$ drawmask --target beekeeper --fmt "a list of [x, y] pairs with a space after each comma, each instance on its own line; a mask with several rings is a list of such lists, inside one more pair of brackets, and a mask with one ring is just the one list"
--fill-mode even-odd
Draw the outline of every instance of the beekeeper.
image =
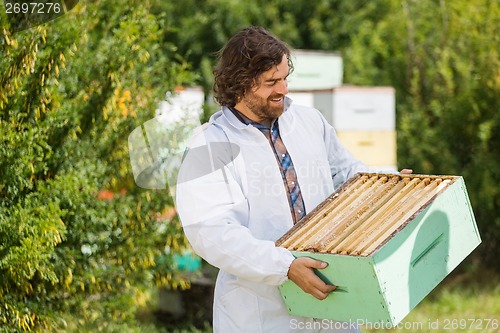
[[178, 212], [186, 235], [195, 252], [219, 270], [215, 288], [213, 318], [213, 329], [215, 333], [300, 332], [357, 332], [358, 328], [350, 322], [341, 325], [309, 318], [290, 316], [279, 293], [278, 286], [290, 279], [306, 292], [319, 299], [325, 299], [335, 287], [324, 283], [312, 270], [326, 268], [326, 263], [308, 258], [296, 258], [286, 249], [275, 246], [275, 241], [356, 172], [369, 171], [368, 167], [357, 160], [340, 144], [334, 130], [316, 109], [297, 105], [287, 97], [287, 78], [293, 68], [289, 47], [261, 27], [250, 27], [239, 32], [230, 39], [219, 54], [219, 62], [215, 69], [214, 97], [223, 108], [214, 114], [193, 138], [180, 170], [177, 182], [176, 201]]

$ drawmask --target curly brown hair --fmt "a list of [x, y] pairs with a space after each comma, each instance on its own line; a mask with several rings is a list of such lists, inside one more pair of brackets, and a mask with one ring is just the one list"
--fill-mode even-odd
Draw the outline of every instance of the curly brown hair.
[[290, 54], [290, 49], [286, 43], [280, 40], [262, 27], [251, 26], [242, 30], [229, 39], [225, 46], [218, 53], [218, 63], [213, 71], [214, 75], [214, 98], [220, 105], [225, 106], [234, 107], [250, 88], [256, 83], [259, 76], [264, 72], [281, 63], [284, 54], [288, 58], [289, 73], [293, 72], [293, 65]]

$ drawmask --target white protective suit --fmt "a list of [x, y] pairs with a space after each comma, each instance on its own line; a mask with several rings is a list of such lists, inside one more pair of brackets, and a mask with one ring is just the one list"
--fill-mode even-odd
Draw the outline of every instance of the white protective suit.
[[[215, 288], [213, 328], [215, 332], [227, 333], [290, 332], [358, 332], [357, 328], [349, 327], [344, 330], [335, 330], [332, 322], [289, 316], [277, 287], [287, 280], [287, 272], [294, 257], [287, 249], [276, 247], [274, 242], [293, 226], [293, 222], [287, 196], [278, 164], [270, 144], [262, 133], [255, 127], [243, 124], [230, 110], [224, 107], [212, 116], [210, 120], [192, 140], [179, 174], [176, 196], [177, 209], [186, 235], [195, 252], [211, 264], [220, 269]], [[365, 165], [355, 159], [339, 142], [334, 130], [316, 109], [293, 104], [290, 99], [286, 97], [285, 112], [278, 118], [281, 137], [293, 161], [307, 213], [311, 211], [338, 187], [357, 172], [369, 170]], [[213, 142], [225, 144], [217, 146]]]

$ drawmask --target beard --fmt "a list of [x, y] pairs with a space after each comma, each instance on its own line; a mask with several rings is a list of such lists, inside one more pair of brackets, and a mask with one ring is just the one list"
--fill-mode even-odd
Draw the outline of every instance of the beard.
[[[244, 102], [247, 107], [257, 116], [260, 121], [266, 120], [271, 122], [279, 117], [284, 111], [284, 94], [270, 96], [266, 99], [262, 98], [251, 92], [248, 93]], [[275, 103], [271, 100], [276, 99], [281, 99], [281, 103]]]

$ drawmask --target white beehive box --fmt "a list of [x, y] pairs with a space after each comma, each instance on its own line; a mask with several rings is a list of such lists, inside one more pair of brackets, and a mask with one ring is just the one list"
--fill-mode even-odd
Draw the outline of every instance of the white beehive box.
[[293, 100], [293, 104], [305, 106], [310, 107], [314, 107], [314, 93], [309, 91], [295, 91], [287, 93], [289, 94], [286, 95]]
[[362, 130], [366, 131], [377, 130], [395, 130], [395, 90], [391, 87], [372, 87], [350, 86], [343, 86], [328, 90], [315, 92], [315, 105], [323, 114], [328, 121], [339, 131]]

